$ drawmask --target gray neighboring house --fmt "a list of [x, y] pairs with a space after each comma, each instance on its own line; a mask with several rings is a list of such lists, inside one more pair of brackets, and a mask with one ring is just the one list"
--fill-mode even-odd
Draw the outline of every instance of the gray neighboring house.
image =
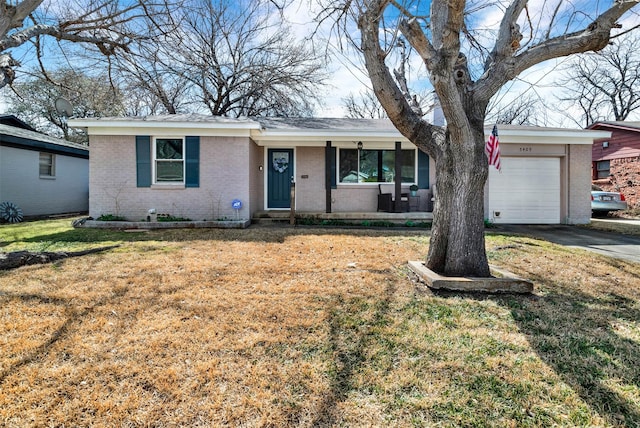
[[89, 147], [42, 134], [12, 115], [0, 116], [0, 202], [11, 202], [21, 208], [25, 217], [33, 217], [84, 212], [88, 212], [89, 174]]

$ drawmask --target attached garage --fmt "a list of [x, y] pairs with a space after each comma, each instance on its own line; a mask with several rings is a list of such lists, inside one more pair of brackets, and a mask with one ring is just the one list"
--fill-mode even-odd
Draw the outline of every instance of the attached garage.
[[[568, 129], [507, 125], [498, 125], [501, 156], [501, 172], [497, 171], [493, 166], [489, 166], [489, 175], [485, 190], [485, 218], [494, 223], [511, 224], [589, 224], [591, 212], [589, 195], [591, 182], [590, 162], [590, 150], [594, 138], [607, 137], [591, 131]], [[489, 128], [485, 130], [487, 137], [492, 130]]]
[[503, 157], [501, 172], [491, 167], [489, 178], [489, 204], [491, 208], [490, 217], [492, 222], [496, 223], [557, 224], [561, 222], [561, 189], [560, 158], [554, 157], [547, 158], [511, 157]]

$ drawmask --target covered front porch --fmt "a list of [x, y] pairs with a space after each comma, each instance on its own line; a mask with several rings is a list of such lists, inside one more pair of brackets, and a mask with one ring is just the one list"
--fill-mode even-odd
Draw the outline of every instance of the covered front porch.
[[[401, 135], [389, 121], [342, 119], [287, 119], [269, 118], [261, 121], [262, 128], [250, 136], [262, 155], [255, 158], [253, 168], [264, 172], [254, 189], [264, 188], [261, 193], [256, 193], [256, 199], [261, 202], [263, 212], [253, 213], [252, 218], [269, 218], [262, 213], [272, 210], [295, 208], [298, 214], [325, 220], [365, 220], [390, 221], [418, 219], [422, 221], [424, 215], [407, 213], [432, 211], [432, 183], [435, 178], [432, 166], [433, 161], [423, 152]], [[385, 214], [404, 214], [399, 218]], [[401, 195], [396, 203], [395, 194]], [[335, 213], [338, 217], [324, 216]], [[388, 212], [378, 214], [376, 210]]]

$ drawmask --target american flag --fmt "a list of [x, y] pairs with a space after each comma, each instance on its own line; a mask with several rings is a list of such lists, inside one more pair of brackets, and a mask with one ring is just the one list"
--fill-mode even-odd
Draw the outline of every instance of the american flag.
[[497, 125], [494, 125], [492, 132], [487, 142], [485, 147], [485, 151], [487, 156], [489, 165], [493, 165], [499, 172], [501, 170], [500, 157], [500, 150], [499, 145]]

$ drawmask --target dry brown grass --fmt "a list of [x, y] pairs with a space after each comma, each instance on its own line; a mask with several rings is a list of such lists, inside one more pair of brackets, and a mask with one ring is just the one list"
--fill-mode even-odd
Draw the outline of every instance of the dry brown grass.
[[592, 219], [590, 224], [584, 227], [593, 229], [624, 234], [627, 235], [640, 235], [640, 225], [636, 224], [631, 224], [622, 222], [610, 221], [605, 219]]
[[491, 261], [536, 281], [536, 297], [432, 294], [409, 274], [405, 261], [423, 257], [429, 238], [420, 232], [253, 228], [243, 231], [172, 231], [139, 235], [116, 250], [50, 265], [25, 267], [0, 274], [0, 425], [11, 426], [482, 426], [495, 423], [501, 426], [607, 426], [640, 424], [640, 373], [636, 362], [640, 355], [639, 267], [525, 238], [497, 236], [487, 238]]

